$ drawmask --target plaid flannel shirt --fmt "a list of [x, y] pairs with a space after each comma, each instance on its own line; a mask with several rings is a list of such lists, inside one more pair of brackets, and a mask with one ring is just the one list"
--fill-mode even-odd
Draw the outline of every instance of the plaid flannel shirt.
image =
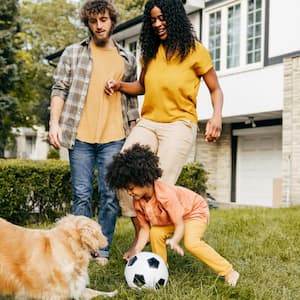
[[[60, 117], [60, 123], [63, 139], [62, 146], [72, 149], [74, 145], [77, 133], [77, 130], [85, 102], [92, 70], [92, 65], [91, 50], [89, 45], [90, 37], [81, 42], [68, 46], [64, 51], [59, 61], [54, 78], [55, 83], [52, 88], [51, 97], [58, 96], [65, 101], [62, 113]], [[138, 101], [136, 96], [131, 96], [121, 93], [121, 102], [123, 121], [123, 125], [126, 136], [130, 133], [129, 122], [139, 118]], [[136, 69], [137, 67], [135, 57], [118, 44], [115, 43], [120, 55], [124, 60], [125, 67], [124, 72], [123, 81], [131, 82], [136, 80]]]

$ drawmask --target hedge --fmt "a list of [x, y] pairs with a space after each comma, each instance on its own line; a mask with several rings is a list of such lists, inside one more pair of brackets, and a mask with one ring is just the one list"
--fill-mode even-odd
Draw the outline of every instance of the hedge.
[[[51, 159], [40, 161], [7, 159], [9, 160], [0, 160], [0, 216], [10, 221], [21, 225], [34, 222], [39, 222], [52, 221], [61, 216], [71, 212], [72, 200], [71, 178], [69, 164], [68, 162], [55, 159]], [[185, 166], [177, 182], [178, 185], [184, 186], [200, 194], [204, 195], [206, 191], [207, 173], [200, 163], [192, 163]], [[94, 185], [93, 204], [93, 209], [96, 214], [97, 208], [97, 184], [95, 179]]]

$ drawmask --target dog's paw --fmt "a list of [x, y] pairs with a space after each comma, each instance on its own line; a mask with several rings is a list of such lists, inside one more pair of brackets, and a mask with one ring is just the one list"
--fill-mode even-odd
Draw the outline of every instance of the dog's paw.
[[95, 290], [87, 288], [86, 287], [85, 292], [83, 298], [83, 300], [90, 300], [95, 298], [99, 296], [106, 297], [113, 297], [117, 295], [119, 291], [115, 290], [111, 292], [107, 292]]

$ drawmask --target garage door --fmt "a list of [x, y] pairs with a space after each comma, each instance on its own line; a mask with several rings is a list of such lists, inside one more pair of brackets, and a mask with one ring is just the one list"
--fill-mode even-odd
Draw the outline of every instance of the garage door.
[[266, 127], [238, 130], [233, 133], [238, 136], [237, 154], [236, 185], [236, 203], [246, 205], [272, 206], [273, 200], [273, 179], [282, 176], [282, 130], [281, 126], [274, 126], [270, 127]]

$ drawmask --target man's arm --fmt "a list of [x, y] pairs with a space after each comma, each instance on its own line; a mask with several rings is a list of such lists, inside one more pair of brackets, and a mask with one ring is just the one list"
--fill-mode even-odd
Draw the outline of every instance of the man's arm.
[[59, 150], [62, 139], [62, 133], [59, 124], [60, 117], [64, 106], [64, 101], [61, 97], [57, 96], [53, 96], [51, 100], [50, 116], [50, 120], [49, 125], [50, 125], [49, 132], [49, 140], [50, 144], [54, 146], [57, 150], [58, 148]]

